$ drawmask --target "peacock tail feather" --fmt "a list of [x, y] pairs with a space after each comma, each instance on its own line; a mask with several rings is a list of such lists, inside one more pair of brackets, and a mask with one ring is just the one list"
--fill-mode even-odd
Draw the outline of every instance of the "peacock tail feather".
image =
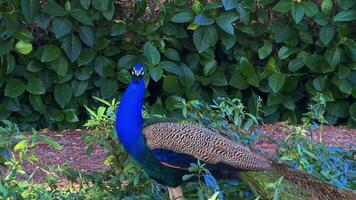
[[335, 199], [346, 200], [352, 200], [356, 199], [355, 192], [347, 190], [338, 190], [330, 184], [322, 181], [303, 171], [292, 168], [286, 164], [278, 162], [267, 156], [249, 149], [249, 148], [222, 135], [214, 129], [208, 128], [196, 123], [179, 119], [161, 118], [156, 119], [154, 118], [146, 121], [142, 131], [149, 149], [163, 149], [190, 155], [208, 164], [225, 164], [233, 167], [238, 170], [238, 176], [244, 181], [249, 184], [253, 191], [263, 199], [273, 199], [276, 194], [276, 189], [270, 186], [281, 178], [281, 184], [276, 185], [279, 199], [291, 199], [295, 200], [316, 199], [331, 200]]

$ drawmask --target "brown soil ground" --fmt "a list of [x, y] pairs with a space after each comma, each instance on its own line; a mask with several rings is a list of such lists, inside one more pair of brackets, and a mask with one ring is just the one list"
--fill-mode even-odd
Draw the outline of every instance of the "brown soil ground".
[[[106, 151], [97, 146], [94, 149], [93, 153], [90, 156], [86, 155], [86, 146], [82, 139], [82, 135], [86, 133], [81, 130], [72, 130], [70, 131], [56, 132], [46, 131], [42, 131], [43, 134], [49, 136], [58, 142], [63, 147], [63, 151], [57, 151], [45, 144], [40, 144], [36, 147], [35, 151], [39, 159], [37, 166], [45, 168], [52, 167], [66, 163], [73, 169], [79, 169], [81, 172], [86, 173], [93, 171], [99, 171], [108, 169], [108, 166], [104, 166], [103, 163], [105, 159]], [[325, 144], [332, 146], [340, 146], [348, 149], [353, 145], [352, 149], [356, 149], [356, 129], [351, 129], [344, 127], [339, 127], [325, 126], [323, 135]], [[271, 135], [274, 139], [281, 140], [289, 133], [284, 130], [284, 125], [280, 123], [270, 125], [265, 125], [258, 127], [265, 134]], [[271, 141], [263, 140], [256, 144], [256, 148], [272, 153], [276, 150], [276, 146]], [[37, 170], [33, 177], [38, 181], [47, 175], [41, 170]], [[35, 166], [27, 164], [25, 168], [28, 172], [32, 173], [35, 168]], [[317, 141], [317, 134], [314, 134], [315, 141]], [[58, 184], [66, 184], [62, 181]]]

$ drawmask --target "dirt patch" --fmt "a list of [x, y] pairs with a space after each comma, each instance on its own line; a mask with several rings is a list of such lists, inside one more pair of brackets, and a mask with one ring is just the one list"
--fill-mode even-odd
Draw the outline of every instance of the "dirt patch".
[[[71, 130], [73, 131], [56, 132], [46, 131], [42, 131], [43, 134], [49, 136], [58, 142], [63, 147], [63, 151], [58, 151], [45, 144], [40, 144], [36, 147], [35, 151], [39, 159], [37, 167], [41, 167], [46, 168], [64, 164], [67, 163], [71, 168], [80, 170], [81, 172], [86, 173], [93, 171], [101, 171], [109, 169], [109, 166], [102, 165], [105, 159], [106, 151], [98, 146], [95, 146], [92, 154], [86, 156], [86, 151], [87, 147], [82, 139], [82, 135], [85, 134], [82, 130]], [[325, 144], [329, 146], [339, 146], [348, 149], [355, 149], [356, 141], [356, 129], [352, 129], [345, 127], [339, 127], [325, 126], [323, 135]], [[271, 125], [265, 125], [258, 127], [263, 133], [272, 136], [275, 140], [280, 140], [286, 137], [289, 133], [284, 130], [285, 126], [279, 123]], [[269, 152], [273, 154], [276, 149], [276, 145], [266, 139], [256, 143], [256, 148]], [[37, 170], [33, 177], [38, 181], [42, 180], [47, 175], [43, 171]], [[25, 169], [27, 172], [31, 173], [35, 170], [36, 166], [26, 164]], [[316, 132], [314, 134], [314, 141], [318, 141]]]

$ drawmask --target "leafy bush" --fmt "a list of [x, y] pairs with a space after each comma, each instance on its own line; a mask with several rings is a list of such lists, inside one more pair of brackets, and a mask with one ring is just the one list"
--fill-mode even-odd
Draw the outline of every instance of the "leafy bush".
[[299, 122], [307, 102], [318, 92], [324, 93], [326, 102], [326, 120], [331, 124], [346, 122], [353, 127], [356, 123], [356, 105], [354, 101], [356, 94], [356, 50], [355, 37], [356, 3], [352, 0], [322, 0], [319, 4], [312, 1], [271, 0], [251, 1], [224, 0], [211, 3], [196, 0], [191, 4], [185, 0], [170, 1], [161, 4], [155, 1], [132, 1], [96, 0], [66, 1], [61, 0], [33, 1], [20, 0], [16, 1], [5, 0], [0, 3], [0, 114], [0, 119], [10, 119], [19, 123], [24, 128], [34, 127], [67, 128], [76, 126], [87, 118], [82, 106], [93, 102], [90, 96], [98, 96], [107, 100], [120, 97], [122, 91], [131, 78], [129, 70], [133, 63], [142, 62], [147, 66], [145, 80], [149, 90], [147, 100], [154, 108], [170, 110], [172, 106], [172, 95], [177, 95], [188, 100], [198, 99], [209, 102], [218, 97], [240, 98], [248, 107], [249, 112], [256, 114], [256, 103], [259, 95], [263, 101], [264, 118], [265, 122], [289, 119], [293, 122]]

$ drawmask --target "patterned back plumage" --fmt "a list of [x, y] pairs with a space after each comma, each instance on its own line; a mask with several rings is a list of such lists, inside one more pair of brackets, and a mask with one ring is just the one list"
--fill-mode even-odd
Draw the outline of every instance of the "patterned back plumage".
[[270, 161], [252, 151], [248, 148], [221, 135], [211, 130], [193, 123], [179, 122], [162, 122], [149, 125], [142, 130], [147, 144], [150, 149], [165, 149], [172, 150], [179, 153], [184, 153], [195, 157], [202, 161], [212, 164], [223, 163], [240, 169], [249, 170], [267, 170], [271, 169], [271, 165]]

